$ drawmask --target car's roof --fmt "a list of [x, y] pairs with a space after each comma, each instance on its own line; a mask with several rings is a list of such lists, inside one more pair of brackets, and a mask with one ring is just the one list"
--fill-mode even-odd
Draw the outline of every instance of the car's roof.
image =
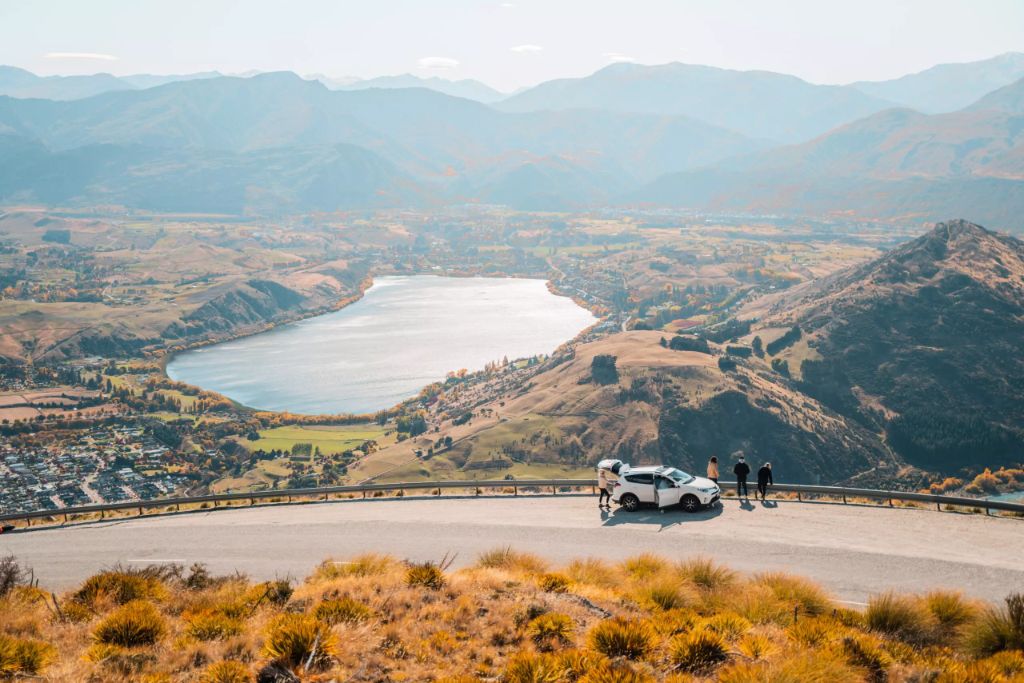
[[667, 466], [641, 466], [639, 467], [631, 467], [628, 471], [629, 474], [638, 473], [654, 473], [674, 469]]

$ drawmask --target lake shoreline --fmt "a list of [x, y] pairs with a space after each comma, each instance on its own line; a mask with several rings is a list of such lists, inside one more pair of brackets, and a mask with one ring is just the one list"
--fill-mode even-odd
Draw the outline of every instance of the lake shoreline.
[[[384, 334], [374, 323], [390, 313], [379, 311], [349, 331], [340, 338], [336, 329], [329, 340], [298, 341], [312, 332], [321, 335], [336, 325], [346, 326], [352, 318], [330, 318], [365, 300], [369, 290], [392, 279], [400, 286], [405, 286], [405, 280], [417, 278], [422, 282], [436, 280], [438, 289], [431, 294], [452, 297], [440, 310], [431, 312], [431, 320], [416, 320], [417, 313], [430, 305], [431, 301], [421, 301], [416, 309], [410, 312], [410, 322], [389, 321], [385, 338], [389, 343], [393, 336], [423, 335], [413, 343], [418, 346], [423, 339], [444, 339], [446, 333], [458, 349], [450, 352], [468, 354], [468, 365], [475, 371], [503, 357], [526, 358], [541, 352], [547, 355], [585, 335], [600, 319], [590, 307], [554, 287], [550, 279], [524, 276], [506, 276], [490, 277], [473, 274], [395, 273], [368, 275], [360, 285], [359, 294], [341, 301], [337, 307], [219, 340], [195, 345], [161, 357], [161, 371], [167, 378], [225, 398], [242, 410], [321, 418], [335, 416], [346, 421], [357, 415], [370, 415], [379, 410], [393, 410], [413, 399], [422, 388], [443, 379], [446, 374], [468, 366], [465, 360], [454, 359], [440, 371], [436, 364], [443, 361], [447, 348], [436, 349], [436, 354], [428, 354], [419, 360], [406, 360], [408, 372], [403, 375], [406, 388], [403, 394], [390, 396], [387, 406], [329, 409], [307, 407], [320, 400], [333, 400], [337, 402], [372, 401], [377, 392], [395, 380], [388, 375], [390, 367], [379, 367], [381, 379], [369, 369], [370, 375], [360, 374], [354, 384], [342, 382], [345, 387], [357, 387], [343, 397], [317, 398], [316, 386], [320, 378], [315, 374], [309, 378], [311, 389], [289, 404], [282, 404], [281, 392], [264, 389], [284, 374], [281, 358], [274, 359], [268, 364], [265, 359], [247, 367], [230, 370], [236, 359], [222, 351], [217, 352], [218, 362], [215, 368], [203, 369], [204, 361], [193, 356], [190, 366], [183, 366], [175, 373], [172, 366], [186, 356], [186, 352], [195, 352], [234, 342], [249, 340], [260, 335], [280, 332], [286, 336], [285, 345], [297, 346], [301, 355], [312, 349], [322, 354], [319, 364], [309, 359], [311, 365], [342, 378], [352, 369], [340, 371], [332, 350], [324, 351], [325, 342], [332, 349], [358, 338], [364, 325], [370, 326], [375, 334]], [[455, 315], [468, 306], [477, 316], [491, 317], [492, 330], [473, 328], [468, 337], [463, 333], [452, 334], [452, 330], [460, 329], [461, 319], [448, 321], [447, 327], [432, 334], [429, 329], [434, 318]], [[538, 295], [535, 286], [518, 287], [520, 301], [507, 299], [511, 292], [499, 283], [536, 282], [543, 287], [544, 296], [572, 302], [569, 308], [585, 315], [586, 320], [577, 315], [576, 326], [564, 305], [544, 305], [541, 299], [529, 306], [529, 299]], [[499, 334], [501, 341], [493, 341], [499, 327], [507, 328], [508, 312], [521, 304], [528, 307], [513, 314], [526, 323], [512, 330], [505, 329]], [[285, 352], [269, 346], [265, 342], [244, 346], [240, 352], [248, 354], [261, 353], [274, 355]], [[446, 283], [453, 281], [479, 281], [482, 290], [474, 294], [462, 287], [451, 287]], [[558, 329], [563, 331], [554, 333], [561, 339], [551, 349], [544, 346], [544, 335]], [[508, 349], [495, 351], [495, 357], [481, 360], [481, 348]], [[288, 383], [295, 372], [302, 376], [304, 368], [293, 363], [288, 368]], [[210, 372], [204, 380], [198, 381], [189, 372]], [[426, 296], [430, 294], [422, 284], [411, 293]], [[250, 371], [250, 367], [262, 367], [261, 373], [255, 380]], [[312, 326], [295, 327], [318, 318], [326, 319]], [[409, 377], [419, 377], [420, 383], [412, 388]], [[410, 291], [404, 291], [399, 303], [410, 298]], [[380, 360], [371, 353], [367, 362]], [[260, 391], [267, 391], [264, 397], [254, 398]], [[472, 300], [481, 293], [485, 294], [480, 301]], [[539, 317], [548, 316], [548, 322], [542, 323]], [[400, 345], [399, 350], [408, 355], [407, 349]], [[494, 318], [501, 318], [501, 324], [496, 326]], [[474, 334], [485, 336], [473, 341]], [[536, 348], [537, 343], [542, 344], [543, 352]], [[304, 350], [302, 344], [313, 344]], [[488, 297], [498, 297], [493, 303]], [[462, 301], [459, 296], [471, 298]], [[564, 330], [567, 324], [572, 332]]]

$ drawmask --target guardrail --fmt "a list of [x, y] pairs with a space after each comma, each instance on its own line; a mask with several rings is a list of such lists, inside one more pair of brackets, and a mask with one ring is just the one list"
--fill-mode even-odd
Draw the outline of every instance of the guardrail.
[[[513, 497], [524, 491], [551, 489], [553, 496], [561, 490], [587, 488], [596, 490], [596, 479], [548, 479], [522, 480], [433, 481], [366, 484], [331, 487], [228, 493], [199, 496], [112, 503], [0, 515], [0, 522], [23, 521], [30, 527], [33, 519], [55, 519], [63, 516], [66, 523], [74, 517], [99, 513], [101, 518], [108, 512], [137, 509], [141, 516], [146, 509], [173, 508], [178, 512], [181, 506], [211, 504], [216, 508], [222, 503], [241, 501], [254, 505], [259, 501], [293, 502], [297, 499], [317, 499], [328, 500], [332, 495], [361, 494], [364, 499], [371, 493], [397, 491], [404, 495], [405, 491], [437, 491], [436, 495], [447, 489], [473, 489], [478, 496], [482, 489], [511, 489]], [[798, 500], [803, 501], [805, 496], [823, 496], [842, 499], [845, 504], [851, 499], [886, 500], [891, 507], [894, 501], [914, 502], [935, 504], [939, 511], [944, 506], [984, 509], [987, 514], [997, 511], [1024, 514], [1024, 503], [1018, 503], [913, 492], [904, 492], [844, 487], [779, 483], [771, 487], [770, 492], [796, 493]], [[719, 483], [724, 493], [734, 489], [736, 483], [724, 481]]]

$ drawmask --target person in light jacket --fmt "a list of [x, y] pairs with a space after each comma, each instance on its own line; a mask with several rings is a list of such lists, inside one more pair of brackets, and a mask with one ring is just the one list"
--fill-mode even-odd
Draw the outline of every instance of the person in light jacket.
[[769, 485], [773, 485], [772, 467], [770, 462], [766, 462], [758, 471], [757, 476], [758, 481], [757, 486], [757, 493], [761, 500], [765, 501], [767, 489]]
[[717, 456], [712, 456], [709, 461], [707, 467], [707, 478], [714, 482], [717, 486], [720, 474], [719, 473], [719, 468]]
[[745, 462], [745, 458], [741, 454], [737, 463], [734, 467], [734, 473], [737, 483], [737, 497], [749, 497], [747, 482], [747, 478], [750, 473], [750, 466]]
[[598, 472], [599, 503], [599, 508], [607, 507], [610, 508], [610, 503], [611, 499], [610, 494], [610, 486], [606, 470], [602, 468]]

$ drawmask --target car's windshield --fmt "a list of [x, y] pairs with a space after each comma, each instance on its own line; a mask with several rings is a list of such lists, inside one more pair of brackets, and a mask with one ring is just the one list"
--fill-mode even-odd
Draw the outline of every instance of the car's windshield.
[[677, 469], [668, 469], [664, 474], [680, 484], [687, 484], [695, 479], [693, 476]]

